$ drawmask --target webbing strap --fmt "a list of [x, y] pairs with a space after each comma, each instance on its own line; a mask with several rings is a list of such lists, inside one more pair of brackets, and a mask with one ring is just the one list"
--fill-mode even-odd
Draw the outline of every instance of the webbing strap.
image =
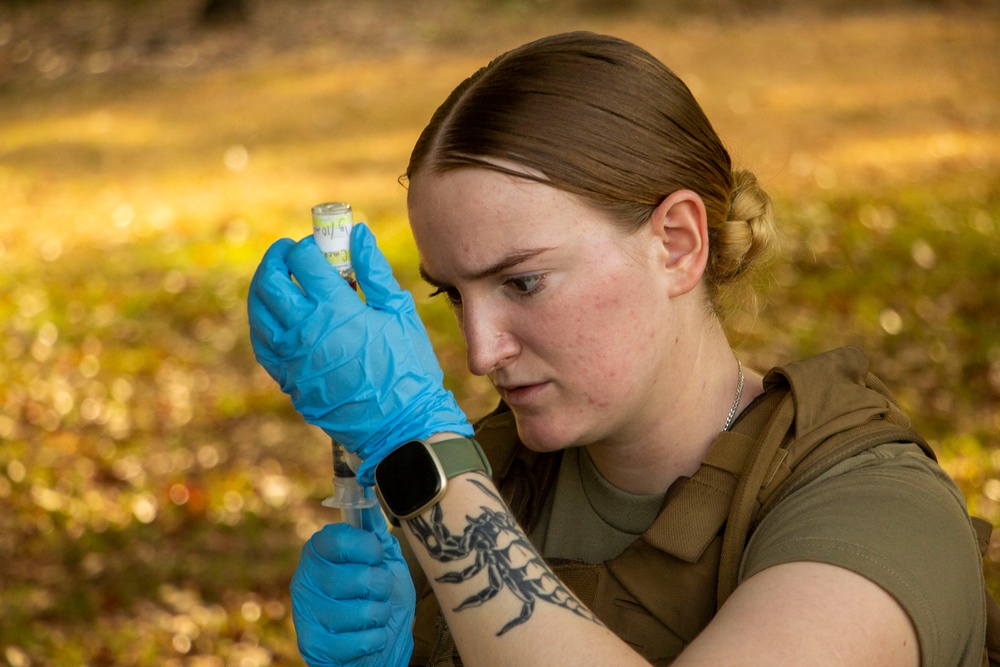
[[754, 450], [755, 440], [736, 432], [726, 432], [719, 435], [712, 444], [701, 467], [690, 479], [679, 480], [676, 487], [668, 496], [658, 517], [645, 532], [642, 539], [655, 548], [692, 563], [700, 559], [705, 550], [720, 530], [727, 517], [739, 475]]
[[764, 484], [769, 472], [773, 473], [772, 462], [777, 452], [783, 443], [795, 416], [795, 404], [791, 394], [787, 394], [781, 401], [759, 440], [749, 467], [739, 480], [724, 535], [718, 582], [717, 606], [721, 606], [737, 586], [739, 566], [752, 519], [757, 510], [758, 491]]
[[934, 454], [930, 447], [916, 431], [885, 421], [866, 423], [863, 428], [853, 432], [847, 432], [828, 438], [794, 465], [794, 474], [772, 488], [761, 488], [759, 497], [761, 508], [758, 519], [791, 494], [802, 488], [839, 463], [881, 444], [892, 442], [904, 442], [916, 444], [933, 460]]

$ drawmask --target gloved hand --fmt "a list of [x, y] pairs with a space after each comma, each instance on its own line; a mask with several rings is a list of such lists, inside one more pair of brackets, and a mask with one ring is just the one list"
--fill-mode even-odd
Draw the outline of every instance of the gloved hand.
[[299, 563], [291, 584], [292, 608], [300, 653], [310, 667], [328, 667], [344, 665], [355, 667], [395, 667], [408, 664], [413, 649], [412, 626], [415, 608], [415, 592], [398, 542], [389, 532], [379, 508], [364, 510], [370, 513], [374, 531], [361, 530], [342, 523], [326, 525], [304, 545]]
[[357, 476], [362, 483], [371, 485], [374, 467], [392, 449], [411, 439], [425, 438], [438, 432], [453, 432], [470, 437], [474, 431], [450, 392], [443, 388], [443, 374], [410, 294], [399, 286], [367, 226], [361, 223], [353, 227], [351, 242], [356, 277], [368, 303], [363, 302], [326, 260], [311, 236], [296, 244], [290, 239], [279, 240], [268, 249], [252, 281], [248, 301], [252, 344], [257, 360], [290, 396], [297, 411], [364, 460]]

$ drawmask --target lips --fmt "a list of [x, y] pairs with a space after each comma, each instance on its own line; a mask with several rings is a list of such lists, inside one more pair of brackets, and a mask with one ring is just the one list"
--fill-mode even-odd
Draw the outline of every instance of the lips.
[[519, 407], [528, 405], [536, 401], [539, 397], [549, 386], [549, 382], [540, 382], [537, 383], [517, 385], [511, 384], [497, 385], [497, 388], [505, 402], [512, 407]]

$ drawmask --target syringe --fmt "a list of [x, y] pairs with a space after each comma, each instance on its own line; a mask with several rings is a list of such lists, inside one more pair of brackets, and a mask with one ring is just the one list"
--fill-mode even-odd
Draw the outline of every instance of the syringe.
[[[357, 289], [350, 253], [350, 236], [353, 223], [353, 216], [350, 204], [338, 202], [320, 204], [312, 208], [313, 234], [317, 244], [328, 260], [353, 289]], [[363, 489], [357, 481], [355, 474], [361, 460], [335, 440], [331, 438], [334, 469], [334, 495], [325, 499], [322, 504], [327, 507], [339, 508], [344, 522], [359, 528], [366, 528], [363, 510], [374, 507], [378, 502], [370, 490]]]

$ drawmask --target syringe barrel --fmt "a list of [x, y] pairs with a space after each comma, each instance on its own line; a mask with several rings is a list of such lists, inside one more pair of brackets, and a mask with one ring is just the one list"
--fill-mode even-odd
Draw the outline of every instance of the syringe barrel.
[[[350, 237], [353, 224], [353, 213], [350, 204], [342, 202], [330, 202], [317, 205], [312, 208], [313, 234], [315, 241], [328, 260], [353, 289], [357, 289], [350, 253]], [[366, 492], [357, 481], [355, 474], [361, 459], [347, 451], [335, 440], [331, 439], [334, 469], [334, 495], [324, 500], [323, 506], [340, 508], [344, 522], [363, 529], [363, 509], [374, 507], [378, 503], [370, 492]]]

